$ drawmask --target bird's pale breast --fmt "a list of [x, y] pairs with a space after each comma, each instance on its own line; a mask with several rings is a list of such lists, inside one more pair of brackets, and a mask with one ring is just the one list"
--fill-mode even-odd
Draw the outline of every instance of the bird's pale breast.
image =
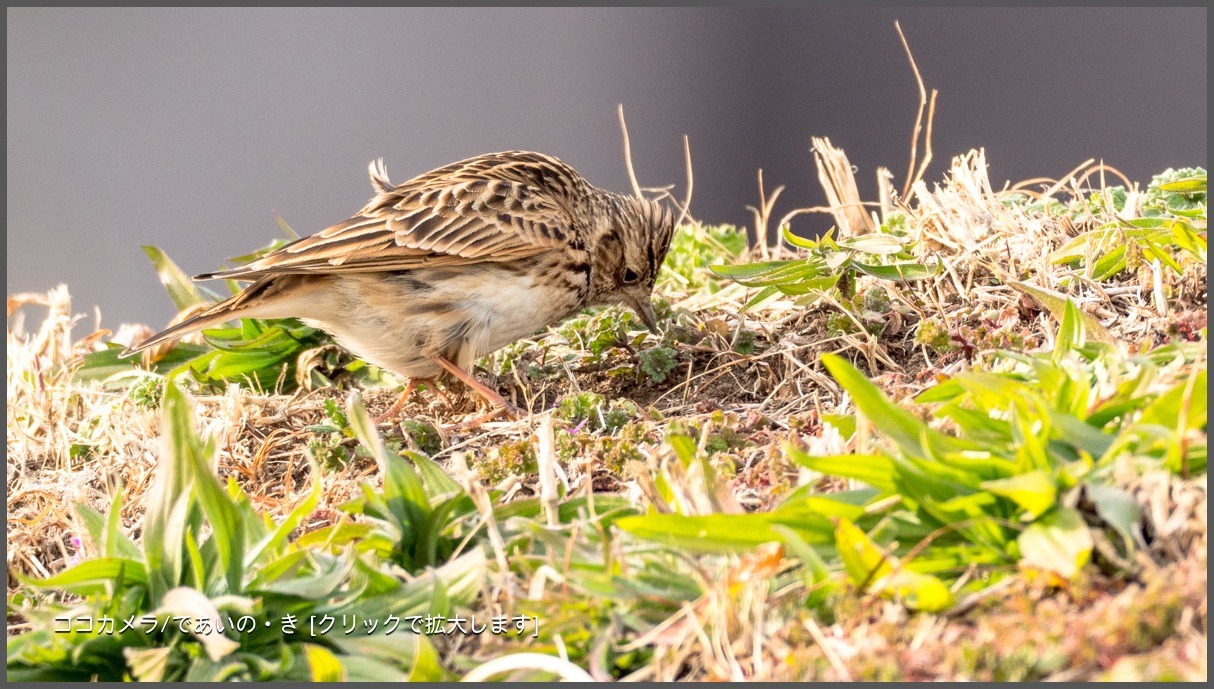
[[585, 293], [586, 275], [536, 263], [516, 265], [486, 263], [472, 266], [422, 268], [392, 273], [349, 274], [330, 280], [310, 313], [300, 313], [305, 321], [333, 334], [343, 346], [365, 359], [405, 377], [433, 377], [441, 372], [431, 359], [438, 354], [468, 371], [479, 358], [577, 312]]

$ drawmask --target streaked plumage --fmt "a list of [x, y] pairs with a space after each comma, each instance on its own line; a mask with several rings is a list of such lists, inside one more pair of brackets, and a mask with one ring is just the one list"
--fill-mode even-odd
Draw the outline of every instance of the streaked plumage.
[[478, 358], [590, 306], [622, 302], [636, 309], [650, 328], [656, 327], [648, 300], [675, 227], [672, 213], [655, 201], [598, 190], [558, 159], [534, 152], [513, 151], [479, 156], [432, 171], [393, 187], [380, 160], [370, 165], [370, 176], [376, 194], [354, 217], [284, 246], [240, 268], [199, 275], [196, 279], [229, 278], [254, 282], [239, 294], [123, 352], [126, 356], [194, 330], [239, 317], [270, 318], [296, 317], [326, 331], [355, 354], [407, 378], [433, 378], [448, 368], [442, 358], [466, 372]]

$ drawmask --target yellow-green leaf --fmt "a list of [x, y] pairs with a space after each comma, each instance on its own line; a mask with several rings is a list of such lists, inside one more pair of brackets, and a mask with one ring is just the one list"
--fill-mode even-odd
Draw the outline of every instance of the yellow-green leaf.
[[1021, 565], [1036, 570], [1054, 573], [1068, 580], [1074, 578], [1090, 559], [1093, 543], [1091, 534], [1081, 515], [1073, 509], [1060, 507], [1030, 525], [1017, 539], [1021, 555]]
[[980, 484], [983, 489], [1012, 500], [1026, 512], [1029, 519], [1035, 518], [1043, 514], [1056, 504], [1057, 491], [1054, 479], [1045, 471], [1039, 469], [1004, 479], [986, 481]]
[[893, 571], [890, 563], [885, 555], [863, 530], [847, 519], [838, 518], [835, 529], [836, 547], [849, 578], [857, 586], [864, 587], [875, 581], [887, 576]]

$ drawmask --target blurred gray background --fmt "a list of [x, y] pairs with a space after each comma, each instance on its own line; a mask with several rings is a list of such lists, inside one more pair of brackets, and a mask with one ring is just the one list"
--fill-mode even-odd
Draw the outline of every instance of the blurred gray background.
[[[638, 176], [644, 185], [684, 184], [680, 135], [690, 135], [695, 166], [694, 215], [707, 222], [749, 223], [746, 205], [757, 202], [756, 169], [763, 168], [768, 187], [788, 185], [776, 214], [823, 201], [813, 169], [809, 136], [828, 135], [858, 167], [862, 193], [872, 198], [878, 164], [904, 176], [918, 94], [893, 22], [899, 18], [928, 86], [939, 88], [931, 180], [939, 179], [951, 156], [985, 146], [994, 182], [1064, 174], [1089, 157], [1102, 158], [1141, 182], [1169, 166], [1206, 165], [1207, 79], [1206, 9], [331, 9], [9, 9], [7, 13], [8, 125], [8, 291], [41, 291], [68, 282], [79, 312], [99, 303], [107, 328], [129, 320], [162, 326], [174, 312], [139, 245], [158, 244], [190, 274], [212, 269], [279, 236], [275, 211], [303, 235], [344, 219], [370, 197], [366, 163], [383, 155], [396, 182], [466, 156], [506, 149], [533, 149], [559, 156], [601, 187], [628, 190], [615, 106], [625, 104]], [[800, 234], [828, 228], [828, 218], [803, 218], [795, 227]]]

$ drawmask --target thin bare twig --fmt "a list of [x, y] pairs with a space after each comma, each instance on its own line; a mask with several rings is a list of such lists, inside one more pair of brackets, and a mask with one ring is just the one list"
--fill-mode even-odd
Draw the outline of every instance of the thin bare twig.
[[626, 165], [631, 185], [634, 193], [638, 198], [642, 197], [642, 192], [634, 168], [631, 155], [630, 141], [626, 125], [622, 103], [618, 105], [618, 116], [622, 132], [625, 158]]

